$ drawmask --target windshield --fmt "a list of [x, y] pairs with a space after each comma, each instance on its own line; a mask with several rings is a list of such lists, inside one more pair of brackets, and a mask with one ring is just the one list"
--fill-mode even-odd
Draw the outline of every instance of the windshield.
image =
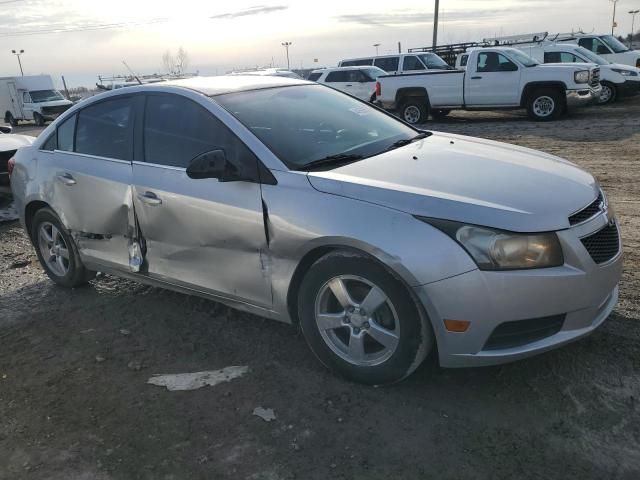
[[38, 103], [51, 101], [64, 100], [64, 98], [61, 93], [55, 90], [40, 90], [36, 91], [29, 91], [33, 103]]
[[291, 169], [302, 169], [312, 162], [336, 155], [352, 155], [364, 158], [382, 153], [399, 141], [405, 141], [415, 137], [418, 132], [386, 114], [336, 90], [319, 85], [300, 85], [240, 92], [215, 96], [214, 100], [226, 109], [248, 128], [277, 156]]
[[587, 58], [589, 62], [594, 63], [598, 65], [605, 65], [611, 63], [587, 49], [583, 47], [577, 47], [576, 52]]
[[620, 53], [628, 51], [629, 49], [617, 39], [611, 35], [606, 35], [599, 38], [605, 43], [616, 53]]
[[419, 55], [420, 59], [421, 59], [428, 69], [441, 69], [446, 70], [453, 68], [447, 64], [444, 60], [437, 55], [432, 53], [428, 53]]
[[510, 50], [509, 55], [526, 67], [532, 67], [540, 64], [537, 61], [528, 55], [524, 53], [519, 50]]

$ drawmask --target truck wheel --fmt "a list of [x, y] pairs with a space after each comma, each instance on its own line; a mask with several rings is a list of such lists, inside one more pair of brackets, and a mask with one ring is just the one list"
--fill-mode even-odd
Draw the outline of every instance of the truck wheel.
[[350, 380], [371, 385], [379, 385], [397, 382], [408, 376], [417, 368], [432, 349], [434, 342], [432, 331], [427, 319], [419, 312], [418, 307], [406, 287], [379, 263], [360, 253], [348, 251], [337, 251], [326, 255], [320, 259], [309, 269], [301, 284], [298, 301], [298, 313], [302, 331], [311, 349], [322, 363]]
[[425, 123], [428, 119], [428, 108], [424, 99], [420, 98], [410, 99], [403, 103], [400, 109], [400, 117], [406, 122], [410, 124], [418, 124]]
[[11, 113], [7, 113], [5, 119], [6, 123], [8, 123], [13, 127], [19, 126], [18, 125], [18, 121], [15, 119]]
[[556, 119], [564, 111], [564, 103], [559, 92], [557, 90], [549, 89], [541, 89], [533, 92], [529, 97], [527, 105], [528, 116], [532, 119], [538, 121], [548, 121]]
[[431, 111], [431, 113], [432, 117], [437, 120], [441, 120], [445, 118], [451, 111], [452, 110], [446, 109], [435, 109]]
[[612, 83], [608, 82], [602, 82], [601, 84], [602, 88], [600, 97], [599, 104], [605, 104], [612, 103], [616, 100], [617, 96], [617, 88]]
[[44, 126], [45, 124], [45, 119], [39, 113], [35, 112], [34, 115], [34, 120], [36, 125], [40, 127]]

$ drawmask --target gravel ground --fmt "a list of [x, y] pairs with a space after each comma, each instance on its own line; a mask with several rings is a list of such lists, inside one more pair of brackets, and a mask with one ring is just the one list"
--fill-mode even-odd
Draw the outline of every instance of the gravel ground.
[[[325, 371], [309, 351], [296, 328], [244, 314], [212, 302], [101, 275], [87, 287], [69, 291], [55, 287], [42, 273], [32, 248], [16, 221], [0, 225], [0, 479], [265, 479], [525, 479], [640, 479], [640, 285], [638, 244], [640, 193], [640, 98], [611, 106], [580, 111], [565, 120], [547, 124], [531, 123], [520, 113], [455, 113], [445, 121], [428, 125], [432, 129], [497, 139], [561, 155], [590, 170], [600, 179], [615, 205], [622, 227], [626, 259], [619, 305], [606, 323], [589, 338], [543, 355], [505, 366], [445, 371], [428, 360], [412, 377], [397, 386], [376, 389], [348, 383]], [[247, 365], [250, 372], [230, 382], [187, 392], [174, 392], [146, 383], [150, 375], [219, 369], [230, 365]], [[252, 414], [256, 407], [272, 408], [277, 418], [269, 423]]]

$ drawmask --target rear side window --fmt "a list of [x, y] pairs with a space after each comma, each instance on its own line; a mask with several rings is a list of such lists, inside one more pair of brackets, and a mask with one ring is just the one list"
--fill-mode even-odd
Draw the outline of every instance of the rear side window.
[[57, 144], [55, 148], [58, 150], [72, 152], [73, 150], [75, 127], [76, 119], [76, 115], [72, 115], [57, 127]]
[[355, 66], [372, 65], [373, 63], [373, 59], [371, 58], [366, 58], [364, 59], [348, 60], [340, 62], [340, 66]]
[[403, 62], [403, 71], [408, 71], [425, 70], [425, 68], [421, 61], [415, 56], [405, 56]]
[[348, 78], [348, 71], [333, 71], [335, 72], [330, 72], [327, 76], [325, 81], [329, 83], [338, 82], [345, 82], [349, 81]]
[[310, 81], [316, 82], [322, 75], [321, 71], [320, 73], [311, 73], [308, 78], [309, 82]]
[[462, 67], [466, 67], [468, 62], [468, 58], [469, 58], [468, 54], [463, 54], [465, 55], [462, 55], [460, 64]]
[[579, 63], [584, 61], [575, 55], [571, 53], [565, 52], [545, 52], [544, 57], [544, 63]]
[[133, 151], [133, 99], [126, 97], [101, 102], [83, 109], [78, 116], [75, 151], [79, 153], [122, 160], [131, 160]]
[[375, 59], [374, 64], [376, 66], [387, 72], [392, 72], [398, 70], [399, 62], [399, 57], [389, 57], [379, 58]]
[[214, 150], [223, 150], [228, 160], [248, 176], [256, 177], [258, 160], [240, 140], [218, 119], [200, 105], [184, 97], [170, 94], [148, 95], [146, 103], [144, 126], [144, 149], [146, 162], [163, 165], [186, 168], [193, 159], [199, 155]]

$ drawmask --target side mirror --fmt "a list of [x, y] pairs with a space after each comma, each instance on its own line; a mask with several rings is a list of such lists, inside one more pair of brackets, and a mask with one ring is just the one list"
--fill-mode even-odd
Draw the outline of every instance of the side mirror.
[[10, 134], [12, 131], [12, 127], [8, 125], [0, 125], [0, 132], [6, 134]]
[[198, 179], [215, 178], [222, 182], [229, 182], [242, 180], [237, 168], [227, 160], [224, 150], [219, 149], [203, 153], [194, 158], [187, 167], [186, 172], [189, 177], [193, 179]]

